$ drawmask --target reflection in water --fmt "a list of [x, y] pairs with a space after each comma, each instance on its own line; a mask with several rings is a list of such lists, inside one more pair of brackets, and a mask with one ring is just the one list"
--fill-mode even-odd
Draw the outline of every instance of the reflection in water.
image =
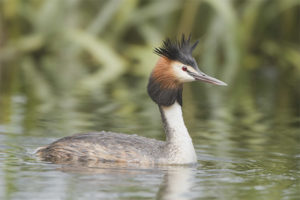
[[59, 166], [56, 170], [67, 173], [74, 173], [83, 175], [97, 175], [97, 174], [102, 176], [106, 175], [131, 176], [135, 177], [152, 174], [158, 174], [163, 175], [156, 197], [156, 199], [163, 200], [188, 200], [192, 198], [191, 194], [190, 196], [191, 188], [194, 187], [196, 170], [195, 165], [191, 166], [148, 166], [136, 164], [114, 163], [108, 162], [106, 163], [98, 164], [94, 166], [91, 162], [88, 166], [82, 162], [82, 166], [78, 165], [67, 165]]
[[187, 200], [192, 198], [189, 194], [190, 191], [193, 186], [195, 177], [194, 174], [193, 168], [189, 167], [178, 167], [173, 169], [169, 169], [166, 173], [157, 195], [157, 199], [162, 200]]
[[152, 173], [158, 173], [163, 175], [162, 181], [160, 185], [157, 193], [156, 198], [160, 200], [188, 200], [192, 198], [190, 194], [192, 188], [195, 182], [195, 176], [196, 170], [195, 166], [163, 166], [149, 167], [143, 166], [136, 164], [106, 163], [102, 163], [101, 166], [99, 165], [93, 167], [91, 164], [88, 168], [85, 164], [82, 164], [86, 166], [72, 165], [65, 165], [57, 168], [57, 170], [68, 173], [87, 174], [96, 175], [94, 174], [111, 175], [109, 174], [120, 175], [133, 176], [148, 175]]

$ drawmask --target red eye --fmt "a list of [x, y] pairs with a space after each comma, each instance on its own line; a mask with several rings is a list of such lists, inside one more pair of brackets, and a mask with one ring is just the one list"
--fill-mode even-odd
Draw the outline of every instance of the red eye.
[[187, 67], [185, 66], [183, 66], [182, 69], [183, 71], [187, 71]]

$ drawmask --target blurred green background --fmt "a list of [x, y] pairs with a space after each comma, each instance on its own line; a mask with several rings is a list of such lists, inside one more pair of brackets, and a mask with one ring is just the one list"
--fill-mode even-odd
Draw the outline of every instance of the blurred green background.
[[148, 173], [147, 181], [125, 176], [121, 182], [115, 173], [110, 174], [109, 180], [102, 176], [86, 176], [78, 181], [78, 175], [62, 174], [57, 170], [51, 171], [53, 165], [38, 162], [31, 154], [38, 146], [47, 144], [58, 138], [80, 132], [102, 130], [137, 134], [160, 139], [164, 138], [158, 109], [146, 93], [148, 77], [158, 58], [152, 51], [167, 37], [174, 39], [183, 34], [192, 33], [192, 40], [201, 40], [193, 55], [202, 71], [227, 83], [228, 87], [218, 87], [203, 83], [189, 83], [184, 86], [183, 104], [185, 121], [193, 139], [201, 166], [195, 170], [193, 191], [189, 191], [188, 199], [198, 198], [209, 199], [299, 199], [300, 117], [300, 0], [292, 0], [114, 0], [0, 0], [0, 199], [60, 199], [67, 194], [73, 199], [81, 195], [104, 195], [105, 199], [116, 199], [116, 194], [122, 199], [134, 199], [138, 194], [143, 199], [154, 199], [159, 186], [165, 187], [166, 182], [161, 183], [161, 177], [165, 171], [160, 171], [155, 174]]
[[[1, 116], [0, 121], [9, 120], [11, 112], [11, 99], [15, 93], [24, 94], [33, 108], [39, 102], [50, 102], [54, 105], [71, 95], [101, 95], [103, 90], [110, 88], [111, 92], [118, 91], [118, 80], [130, 80], [134, 86], [128, 86], [128, 96], [138, 87], [135, 83], [146, 85], [147, 78], [157, 59], [153, 52], [153, 48], [159, 46], [162, 40], [169, 37], [174, 39], [183, 33], [192, 33], [193, 39], [200, 39], [200, 44], [194, 52], [195, 57], [203, 71], [224, 81], [229, 85], [226, 92], [210, 92], [210, 87], [195, 86], [200, 92], [205, 93], [208, 101], [212, 105], [212, 109], [220, 110], [213, 103], [220, 105], [216, 101], [222, 102], [222, 98], [230, 98], [229, 104], [221, 107], [235, 106], [238, 112], [243, 112], [243, 104], [248, 104], [255, 109], [261, 95], [269, 99], [266, 104], [260, 107], [280, 113], [281, 105], [288, 104], [295, 108], [290, 111], [292, 115], [299, 115], [300, 83], [300, 4], [298, 0], [189, 0], [185, 1], [175, 0], [154, 1], [122, 0], [99, 1], [93, 0], [54, 0], [48, 1], [30, 0], [26, 1], [16, 0], [0, 0], [0, 104]], [[119, 98], [119, 95], [112, 95], [108, 98]]]
[[[128, 133], [140, 131], [139, 124], [147, 124], [150, 129], [157, 126], [157, 112], [153, 110], [154, 106], [147, 96], [146, 87], [148, 77], [158, 58], [153, 52], [153, 48], [160, 46], [163, 39], [167, 37], [175, 39], [183, 33], [187, 34], [192, 33], [193, 40], [200, 39], [200, 43], [194, 53], [201, 70], [226, 82], [229, 86], [225, 88], [212, 87], [206, 84], [186, 84], [184, 92], [185, 111], [190, 124], [196, 123], [193, 118], [212, 119], [222, 119], [228, 122], [242, 121], [248, 124], [267, 118], [271, 120], [261, 126], [266, 128], [271, 127], [286, 117], [296, 119], [292, 124], [299, 126], [300, 102], [300, 6], [299, 0], [235, 0], [190, 0], [186, 1], [172, 0], [158, 1], [119, 0], [101, 1], [91, 0], [39, 1], [1, 0], [0, 6], [0, 123], [8, 125], [12, 131], [16, 126], [26, 132], [41, 134], [48, 128], [55, 132], [55, 126], [60, 126], [56, 131], [63, 135], [69, 132], [110, 128], [122, 131], [128, 127]], [[141, 110], [145, 115], [145, 119], [133, 116]], [[97, 112], [97, 116], [91, 119], [87, 114]], [[18, 111], [14, 103], [22, 105], [22, 111]], [[22, 120], [15, 122], [20, 113]], [[44, 121], [54, 122], [44, 126]], [[161, 135], [154, 129], [155, 135]], [[129, 123], [137, 124], [129, 127]]]

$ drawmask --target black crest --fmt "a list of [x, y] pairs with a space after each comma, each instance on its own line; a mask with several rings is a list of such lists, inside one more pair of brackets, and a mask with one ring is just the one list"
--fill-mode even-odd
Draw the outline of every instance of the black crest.
[[188, 38], [185, 38], [185, 36], [183, 33], [181, 40], [172, 41], [168, 38], [164, 41], [162, 47], [156, 48], [154, 50], [155, 53], [160, 56], [163, 56], [172, 60], [176, 60], [179, 61], [184, 64], [189, 65], [195, 68], [198, 68], [195, 60], [192, 55], [192, 51], [194, 50], [197, 45], [199, 41], [197, 41], [193, 44], [191, 46], [190, 42], [191, 36], [190, 34]]

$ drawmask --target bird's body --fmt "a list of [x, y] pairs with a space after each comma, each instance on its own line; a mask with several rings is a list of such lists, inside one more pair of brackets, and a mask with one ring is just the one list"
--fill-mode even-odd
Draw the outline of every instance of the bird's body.
[[197, 43], [193, 45], [189, 45], [190, 37], [186, 41], [183, 35], [181, 42], [172, 43], [170, 40], [166, 40], [163, 47], [155, 49], [156, 53], [161, 56], [156, 65], [150, 77], [148, 85], [148, 93], [151, 98], [159, 107], [166, 135], [166, 141], [160, 141], [139, 136], [108, 132], [96, 132], [74, 135], [60, 139], [44, 147], [40, 147], [36, 153], [41, 159], [57, 163], [75, 163], [80, 162], [97, 163], [106, 162], [129, 163], [152, 164], [190, 164], [198, 162], [192, 140], [184, 123], [182, 112], [182, 88], [183, 83], [198, 80], [204, 81], [219, 85], [227, 85], [218, 80], [208, 76], [199, 70], [195, 61], [191, 54]]
[[160, 155], [164, 148], [165, 142], [134, 135], [116, 133], [103, 131], [101, 132], [94, 132], [75, 135], [63, 138], [46, 147], [43, 147], [37, 151], [39, 156], [48, 161], [57, 163], [90, 162], [127, 162], [134, 163], [138, 162], [149, 163], [149, 164], [158, 162], [157, 158], [162, 157]]
[[37, 152], [38, 156], [45, 160], [57, 163], [92, 162], [94, 163], [109, 162], [118, 162], [141, 163], [149, 165], [158, 164], [174, 164], [183, 163], [187, 164], [196, 162], [196, 155], [191, 138], [190, 137], [184, 124], [181, 111], [181, 107], [176, 101], [172, 106], [160, 108], [164, 122], [167, 135], [166, 141], [161, 141], [140, 136], [109, 132], [94, 132], [74, 135], [60, 139], [45, 147], [41, 147]]

